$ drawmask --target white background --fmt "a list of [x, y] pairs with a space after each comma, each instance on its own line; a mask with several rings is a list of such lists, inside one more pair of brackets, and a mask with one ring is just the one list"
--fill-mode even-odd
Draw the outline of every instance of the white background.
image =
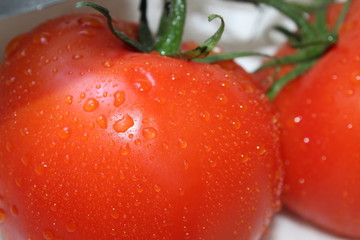
[[[266, 53], [274, 53], [277, 47], [283, 40], [280, 36], [272, 34], [270, 30], [274, 23], [283, 23], [290, 27], [294, 25], [285, 21], [284, 17], [279, 15], [275, 10], [263, 7], [259, 9], [250, 4], [242, 4], [231, 2], [216, 0], [191, 0], [187, 2], [189, 11], [185, 31], [184, 40], [195, 40], [201, 42], [207, 38], [218, 29], [219, 23], [215, 21], [210, 23], [207, 20], [207, 16], [213, 13], [219, 14], [223, 16], [226, 22], [226, 28], [220, 44], [226, 51], [258, 51]], [[40, 11], [24, 14], [20, 16], [14, 16], [4, 19], [0, 19], [0, 60], [4, 55], [4, 49], [8, 41], [21, 32], [28, 31], [41, 22], [51, 17], [55, 17], [62, 14], [78, 11], [92, 11], [89, 9], [75, 9], [73, 4], [77, 1], [69, 0], [64, 3], [49, 7]], [[276, 216], [267, 236], [264, 240], [336, 240], [343, 239], [324, 232], [284, 210]], [[113, 16], [134, 21], [138, 20], [138, 0], [97, 0], [97, 2], [110, 9]], [[149, 9], [150, 23], [152, 30], [156, 29], [158, 17], [160, 13], [161, 5], [161, 0], [149, 0]], [[257, 58], [243, 58], [236, 61], [250, 71], [256, 68], [261, 60]]]

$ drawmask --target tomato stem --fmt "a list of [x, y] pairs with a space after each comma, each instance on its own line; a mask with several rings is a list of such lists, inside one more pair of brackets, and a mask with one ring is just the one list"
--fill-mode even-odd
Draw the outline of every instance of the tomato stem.
[[180, 49], [185, 22], [186, 12], [186, 0], [165, 0], [163, 11], [160, 21], [158, 31], [156, 37], [154, 38], [149, 27], [148, 21], [146, 13], [147, 9], [147, 0], [141, 0], [139, 9], [140, 11], [140, 19], [138, 36], [138, 40], [131, 39], [124, 33], [115, 28], [112, 23], [112, 17], [107, 9], [97, 4], [86, 2], [78, 2], [75, 7], [81, 7], [86, 6], [91, 7], [105, 16], [107, 20], [108, 27], [114, 35], [136, 50], [142, 52], [149, 52], [156, 51], [160, 53], [160, 55], [190, 60], [204, 58], [210, 53], [220, 40], [224, 31], [225, 25], [223, 18], [221, 16], [214, 14], [210, 15], [208, 19], [211, 21], [216, 18], [221, 19], [221, 24], [218, 30], [201, 45], [189, 51], [181, 52]]
[[[330, 0], [319, 0], [316, 4], [310, 5], [297, 4], [283, 0], [233, 0], [231, 1], [250, 2], [258, 4], [265, 4], [273, 7], [285, 15], [296, 24], [298, 29], [294, 32], [291, 31], [281, 26], [276, 26], [274, 29], [286, 36], [291, 47], [295, 49], [295, 53], [293, 54], [271, 60], [265, 63], [256, 70], [259, 71], [271, 67], [276, 67], [288, 64], [293, 64], [294, 68], [290, 72], [276, 80], [267, 92], [269, 99], [274, 99], [281, 90], [287, 83], [308, 71], [332, 46], [338, 42], [339, 29], [344, 21], [350, 5], [351, 0], [346, 0], [341, 13], [334, 27], [331, 29], [327, 28], [326, 13], [327, 7], [334, 1]], [[314, 22], [310, 22], [308, 18], [309, 13], [314, 14]]]

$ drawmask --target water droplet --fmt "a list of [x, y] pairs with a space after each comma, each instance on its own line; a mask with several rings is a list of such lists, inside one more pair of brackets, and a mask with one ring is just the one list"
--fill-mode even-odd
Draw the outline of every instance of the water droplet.
[[18, 208], [14, 205], [12, 205], [11, 210], [12, 215], [14, 216], [18, 216], [19, 212], [18, 213]]
[[43, 175], [47, 166], [48, 165], [46, 165], [42, 163], [39, 163], [35, 165], [34, 169], [36, 174], [41, 175]]
[[158, 193], [162, 190], [161, 189], [159, 185], [155, 184], [154, 187], [154, 191]]
[[242, 125], [239, 119], [236, 118], [232, 120], [231, 123], [232, 127], [236, 130], [240, 129], [241, 125]]
[[142, 132], [143, 136], [146, 138], [150, 140], [151, 139], [152, 139], [156, 138], [157, 134], [157, 132], [155, 128], [151, 127], [146, 127], [148, 128], [144, 128]]
[[250, 159], [247, 155], [241, 154], [240, 157], [240, 161], [244, 163], [248, 162]]
[[80, 99], [84, 99], [86, 97], [86, 93], [85, 92], [81, 92], [80, 95]]
[[217, 166], [217, 161], [213, 159], [209, 158], [208, 161], [209, 166], [213, 168]]
[[5, 221], [6, 217], [6, 215], [3, 209], [0, 208], [0, 223], [3, 223]]
[[13, 151], [14, 146], [13, 146], [12, 142], [8, 141], [7, 141], [5, 145], [5, 147], [7, 151], [8, 153], [9, 151], [9, 153]]
[[78, 32], [78, 34], [86, 37], [94, 37], [96, 34], [96, 32], [92, 30], [88, 29], [84, 29], [86, 30], [82, 30]]
[[119, 217], [119, 212], [115, 210], [117, 209], [113, 208], [110, 213], [111, 217], [114, 219], [118, 219]]
[[114, 123], [113, 128], [116, 132], [120, 133], [126, 132], [130, 127], [134, 126], [134, 122], [132, 117], [127, 114], [125, 114], [122, 118], [118, 120]]
[[106, 68], [110, 68], [114, 66], [114, 65], [115, 64], [110, 61], [104, 61], [103, 63], [102, 61], [102, 66]]
[[70, 137], [71, 133], [71, 129], [68, 127], [65, 127], [61, 128], [58, 132], [58, 136], [63, 139], [66, 139]]
[[116, 91], [114, 94], [114, 106], [117, 107], [118, 107], [124, 103], [125, 99], [125, 92], [123, 91]]
[[102, 24], [97, 18], [91, 17], [82, 17], [78, 19], [78, 22], [81, 27], [87, 27], [98, 28], [102, 26]]
[[49, 43], [51, 36], [49, 33], [45, 32], [41, 32], [36, 34], [33, 36], [33, 43], [41, 45], [47, 45]]
[[144, 188], [140, 185], [138, 184], [136, 187], [136, 189], [138, 193], [142, 193], [144, 190]]
[[141, 144], [141, 140], [140, 139], [136, 139], [134, 142], [136, 146], [140, 146]]
[[87, 99], [83, 106], [84, 111], [89, 112], [95, 111], [99, 106], [99, 102], [95, 99], [94, 98], [91, 98]]
[[179, 138], [178, 141], [178, 146], [183, 149], [187, 147], [187, 141], [183, 138]]
[[30, 161], [30, 157], [26, 155], [22, 157], [21, 160], [21, 162], [25, 165], [23, 166], [28, 166], [28, 165]]
[[106, 129], [107, 127], [107, 118], [103, 115], [101, 115], [97, 117], [96, 120], [96, 121], [101, 128]]
[[228, 99], [226, 95], [225, 94], [221, 94], [217, 96], [217, 100], [222, 104], [226, 104], [228, 101]]
[[210, 113], [207, 111], [202, 112], [200, 114], [200, 118], [205, 121], [209, 121], [210, 119]]
[[125, 144], [120, 147], [120, 151], [119, 151], [121, 155], [125, 156], [129, 154], [130, 154], [131, 150], [131, 149], [128, 143], [126, 144]]
[[303, 139], [304, 143], [309, 143], [310, 142], [310, 138], [306, 137]]
[[72, 221], [68, 221], [65, 226], [66, 230], [71, 233], [76, 231], [77, 226], [76, 226], [75, 222], [71, 220]]
[[69, 95], [68, 94], [65, 98], [65, 103], [69, 105], [71, 105], [73, 101], [73, 96]]
[[44, 239], [49, 240], [55, 239], [54, 238], [54, 234], [52, 230], [46, 229], [48, 230], [45, 230], [43, 231], [43, 235]]
[[16, 37], [12, 39], [6, 47], [6, 56], [8, 57], [14, 53], [19, 50], [20, 45], [23, 39], [25, 38], [26, 34], [21, 34]]
[[152, 85], [150, 81], [143, 79], [139, 79], [135, 81], [134, 84], [135, 89], [136, 89], [141, 92], [146, 92], [150, 91], [150, 90], [152, 87]]
[[262, 145], [257, 145], [256, 148], [257, 152], [259, 155], [263, 155], [267, 152], [265, 147]]
[[293, 121], [295, 122], [293, 123], [300, 123], [302, 119], [302, 117], [300, 116], [296, 116]]
[[77, 60], [84, 58], [83, 57], [83, 55], [77, 54], [76, 54], [72, 56], [72, 59]]

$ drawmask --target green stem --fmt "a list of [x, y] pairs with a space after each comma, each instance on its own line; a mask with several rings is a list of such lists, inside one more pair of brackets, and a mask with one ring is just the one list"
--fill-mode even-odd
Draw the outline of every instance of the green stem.
[[165, 9], [161, 18], [161, 23], [159, 29], [160, 34], [156, 40], [154, 50], [159, 52], [162, 55], [168, 55], [179, 51], [182, 39], [183, 32], [185, 23], [186, 11], [186, 0], [166, 0], [165, 5]]

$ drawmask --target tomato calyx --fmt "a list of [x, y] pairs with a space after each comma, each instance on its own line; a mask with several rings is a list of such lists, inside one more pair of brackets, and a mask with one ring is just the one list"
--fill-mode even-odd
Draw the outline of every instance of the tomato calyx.
[[124, 33], [115, 28], [112, 22], [112, 17], [107, 9], [99, 5], [88, 2], [77, 2], [76, 7], [88, 6], [96, 10], [106, 17], [108, 26], [112, 33], [118, 38], [139, 52], [146, 52], [148, 53], [156, 51], [161, 55], [188, 60], [191, 60], [205, 58], [213, 49], [218, 43], [221, 38], [225, 28], [225, 23], [221, 15], [213, 14], [208, 17], [208, 20], [211, 21], [217, 18], [221, 19], [221, 24], [218, 30], [201, 45], [189, 51], [180, 51], [180, 47], [182, 42], [182, 37], [184, 29], [186, 13], [186, 0], [168, 0], [164, 1], [164, 6], [157, 33], [155, 37], [153, 35], [149, 27], [146, 13], [147, 9], [147, 0], [141, 0], [139, 9], [140, 11], [140, 19], [138, 35], [138, 40], [131, 39]]
[[[331, 0], [322, 0], [312, 5], [305, 5], [284, 0], [231, 0], [242, 2], [252, 2], [256, 4], [264, 4], [272, 7], [276, 9], [286, 16], [296, 24], [297, 28], [295, 33], [281, 26], [276, 26], [275, 29], [287, 37], [289, 44], [295, 51], [293, 54], [271, 60], [265, 63], [255, 71], [259, 71], [269, 67], [276, 67], [288, 64], [295, 65], [291, 71], [277, 79], [270, 87], [267, 91], [267, 95], [270, 100], [274, 99], [284, 86], [292, 80], [303, 74], [312, 68], [312, 67], [332, 46], [338, 42], [339, 29], [345, 18], [350, 6], [351, 0], [346, 0], [342, 10], [333, 28], [327, 27], [326, 14], [327, 7], [335, 1]], [[309, 22], [308, 15], [314, 16], [314, 20]]]

